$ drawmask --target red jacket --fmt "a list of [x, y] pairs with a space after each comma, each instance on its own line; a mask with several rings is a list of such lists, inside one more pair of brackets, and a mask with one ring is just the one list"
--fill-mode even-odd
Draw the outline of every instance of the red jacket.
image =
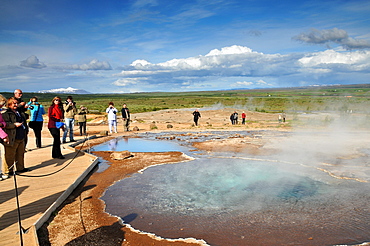
[[59, 122], [63, 121], [63, 112], [62, 108], [56, 105], [52, 105], [48, 110], [48, 118], [49, 116], [48, 128], [57, 128], [55, 122]]

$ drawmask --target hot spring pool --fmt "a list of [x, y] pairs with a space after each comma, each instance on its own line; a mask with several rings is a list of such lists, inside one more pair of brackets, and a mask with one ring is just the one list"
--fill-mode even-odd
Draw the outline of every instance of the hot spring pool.
[[122, 151], [127, 150], [131, 152], [157, 152], [178, 151], [185, 151], [189, 149], [174, 142], [170, 142], [158, 140], [151, 139], [135, 138], [116, 138], [110, 140], [103, 144], [98, 145], [93, 147], [93, 151]]
[[369, 209], [370, 191], [369, 183], [335, 179], [323, 172], [304, 166], [244, 158], [202, 158], [190, 162], [157, 166], [148, 168], [141, 174], [137, 174], [117, 182], [107, 190], [102, 198], [106, 204], [106, 211], [121, 218], [138, 230], [152, 233], [165, 238], [185, 238], [190, 237], [204, 240], [211, 245], [326, 245], [359, 243], [370, 240], [370, 213]]

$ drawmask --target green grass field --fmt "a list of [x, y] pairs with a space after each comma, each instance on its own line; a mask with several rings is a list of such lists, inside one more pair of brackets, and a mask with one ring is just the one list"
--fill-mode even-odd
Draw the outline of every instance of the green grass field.
[[[196, 108], [210, 107], [216, 105], [221, 105], [227, 107], [232, 107], [251, 111], [268, 112], [329, 112], [344, 112], [350, 110], [367, 114], [370, 113], [370, 84], [363, 84], [359, 85], [332, 86], [322, 87], [289, 88], [269, 89], [241, 90], [210, 91], [192, 92], [164, 92], [142, 93], [120, 94], [74, 94], [72, 95], [77, 104], [86, 106], [91, 111], [98, 113], [104, 113], [109, 102], [113, 101], [115, 105], [119, 110], [124, 102], [127, 104], [131, 112], [135, 113], [155, 111], [165, 109]], [[64, 100], [68, 94], [58, 94], [24, 93], [23, 98], [26, 102], [35, 95], [39, 98], [40, 103], [47, 107], [51, 104], [51, 101], [54, 96], [59, 96]], [[2, 95], [6, 97], [11, 97], [13, 93], [3, 92]]]

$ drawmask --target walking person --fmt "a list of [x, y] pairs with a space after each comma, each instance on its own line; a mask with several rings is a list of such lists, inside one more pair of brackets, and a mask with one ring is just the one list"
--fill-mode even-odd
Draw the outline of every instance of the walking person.
[[198, 126], [198, 121], [200, 117], [201, 119], [201, 115], [199, 111], [198, 110], [197, 108], [193, 113], [192, 113], [194, 117], [193, 121], [194, 119], [195, 126]]
[[25, 172], [30, 170], [24, 167], [24, 163], [25, 143], [24, 139], [26, 135], [26, 130], [27, 126], [26, 121], [26, 117], [23, 112], [18, 112], [18, 100], [14, 97], [12, 97], [7, 100], [8, 108], [2, 115], [6, 125], [4, 129], [9, 139], [8, 143], [4, 143], [5, 153], [3, 163], [3, 170], [4, 174], [2, 178], [6, 179], [13, 174], [14, 170], [15, 169], [10, 167], [16, 162], [16, 172]]
[[74, 118], [77, 112], [76, 104], [73, 100], [72, 96], [68, 96], [63, 106], [64, 111], [65, 129], [63, 136], [63, 143], [66, 143], [66, 139], [69, 132], [69, 136], [70, 142], [76, 142], [74, 139], [73, 129], [74, 127]]
[[31, 128], [32, 128], [34, 132], [36, 140], [36, 145], [37, 149], [42, 147], [41, 138], [41, 134], [43, 126], [43, 116], [45, 113], [44, 107], [40, 104], [39, 105], [38, 98], [33, 96], [28, 104], [28, 108], [30, 112], [30, 121], [28, 125], [30, 129]]
[[79, 110], [77, 112], [77, 120], [79, 125], [80, 135], [80, 136], [85, 135], [86, 135], [86, 116], [88, 112], [88, 109], [82, 105], [81, 105]]
[[63, 112], [63, 105], [60, 97], [54, 97], [52, 101], [52, 103], [48, 110], [48, 117], [49, 119], [48, 124], [48, 128], [53, 138], [52, 157], [52, 158], [65, 159], [61, 152], [60, 129], [64, 129], [63, 122], [64, 113]]
[[116, 115], [118, 111], [114, 106], [114, 103], [112, 102], [110, 102], [108, 108], [107, 107], [106, 112], [108, 115], [108, 122], [110, 134], [111, 134], [113, 129], [116, 134], [117, 132], [117, 115]]
[[130, 114], [129, 109], [128, 109], [126, 104], [123, 104], [122, 110], [121, 110], [123, 122], [124, 129], [125, 131], [129, 131], [130, 119]]

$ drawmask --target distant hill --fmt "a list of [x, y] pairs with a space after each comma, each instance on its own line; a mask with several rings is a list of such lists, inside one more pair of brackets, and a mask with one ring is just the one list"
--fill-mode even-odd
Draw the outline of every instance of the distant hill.
[[62, 88], [46, 90], [39, 91], [36, 93], [50, 93], [67, 94], [91, 94], [91, 93], [85, 90], [72, 88], [73, 87], [70, 87], [66, 88]]

